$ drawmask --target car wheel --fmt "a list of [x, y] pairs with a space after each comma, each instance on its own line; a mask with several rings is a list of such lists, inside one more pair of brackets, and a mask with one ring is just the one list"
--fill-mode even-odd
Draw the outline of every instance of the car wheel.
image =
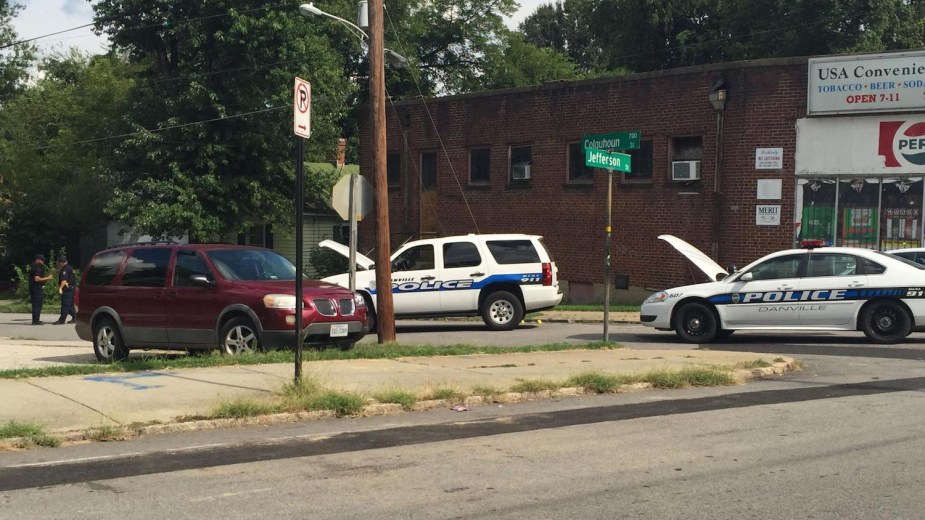
[[861, 328], [867, 338], [876, 343], [887, 344], [897, 343], [907, 337], [911, 331], [912, 321], [908, 313], [903, 306], [895, 302], [885, 300], [872, 302], [861, 311]]
[[523, 306], [518, 298], [512, 294], [506, 291], [498, 291], [491, 294], [484, 300], [481, 312], [484, 321], [490, 330], [510, 330], [515, 328], [522, 320], [524, 316]]
[[727, 329], [721, 329], [717, 331], [715, 338], [718, 341], [723, 341], [729, 339], [735, 331]]
[[237, 317], [230, 320], [222, 327], [220, 339], [220, 349], [223, 355], [237, 355], [254, 352], [262, 350], [259, 343], [257, 332], [250, 319], [241, 317]]
[[115, 321], [110, 318], [103, 318], [97, 322], [93, 330], [93, 345], [96, 358], [103, 363], [110, 363], [127, 359], [130, 350], [125, 345]]
[[711, 308], [704, 304], [696, 302], [683, 304], [677, 312], [675, 319], [675, 330], [679, 337], [688, 342], [695, 343], [704, 343], [712, 341], [717, 335], [719, 329], [716, 317]]

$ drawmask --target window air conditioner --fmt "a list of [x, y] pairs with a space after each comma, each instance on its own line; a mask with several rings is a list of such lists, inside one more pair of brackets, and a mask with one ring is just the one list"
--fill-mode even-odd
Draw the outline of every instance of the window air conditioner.
[[701, 161], [694, 160], [696, 161], [672, 161], [671, 181], [681, 182], [692, 181], [701, 179], [701, 170], [700, 172]]
[[527, 180], [531, 179], [531, 164], [515, 164], [512, 168], [512, 180]]

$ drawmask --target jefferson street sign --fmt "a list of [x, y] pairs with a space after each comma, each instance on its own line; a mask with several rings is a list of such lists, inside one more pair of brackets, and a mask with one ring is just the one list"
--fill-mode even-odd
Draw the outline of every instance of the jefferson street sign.
[[617, 150], [640, 149], [640, 131], [625, 131], [623, 132], [616, 132], [607, 134], [587, 135], [582, 138], [584, 149], [592, 148], [600, 150]]
[[630, 155], [619, 153], [613, 153], [602, 150], [591, 148], [586, 148], [585, 152], [586, 166], [597, 168], [602, 168], [610, 170], [614, 170], [631, 173]]

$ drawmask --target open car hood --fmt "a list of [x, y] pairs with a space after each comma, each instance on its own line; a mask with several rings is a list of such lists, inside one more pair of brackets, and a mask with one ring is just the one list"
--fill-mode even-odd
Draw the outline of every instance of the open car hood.
[[730, 274], [705, 254], [695, 247], [683, 240], [672, 235], [659, 235], [658, 238], [667, 242], [700, 269], [712, 281], [719, 281]]
[[[339, 253], [349, 260], [350, 253], [349, 246], [327, 239], [320, 242], [318, 246], [330, 249]], [[356, 255], [356, 261], [357, 267], [366, 270], [371, 270], [374, 266], [375, 262], [367, 257], [357, 252]]]

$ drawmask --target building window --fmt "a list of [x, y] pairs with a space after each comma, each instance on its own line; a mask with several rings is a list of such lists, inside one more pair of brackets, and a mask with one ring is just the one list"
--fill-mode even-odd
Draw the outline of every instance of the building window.
[[509, 152], [510, 164], [509, 162], [510, 175], [509, 180], [512, 182], [523, 182], [531, 180], [532, 150], [532, 146], [511, 146]]
[[639, 149], [626, 150], [621, 152], [630, 155], [631, 172], [622, 172], [622, 181], [629, 183], [651, 183], [652, 179], [653, 163], [653, 146], [652, 141], [641, 141]]
[[469, 183], [473, 185], [486, 185], [490, 183], [490, 172], [491, 164], [489, 148], [475, 148], [470, 150], [470, 168]]
[[386, 167], [387, 171], [387, 185], [391, 188], [401, 186], [401, 153], [387, 153], [387, 163]]
[[567, 182], [572, 183], [593, 183], [593, 169], [585, 165], [585, 154], [582, 143], [572, 143], [568, 145], [568, 175]]
[[702, 139], [699, 135], [692, 137], [676, 137], [672, 138], [672, 161], [700, 161], [702, 158]]
[[883, 178], [881, 193], [880, 246], [881, 250], [917, 247], [921, 246], [922, 230], [923, 178]]
[[801, 240], [823, 240], [826, 245], [833, 245], [835, 233], [835, 225], [836, 182], [832, 179], [799, 179], [797, 188], [798, 206], [800, 213], [797, 217], [800, 232], [799, 236]]
[[421, 152], [421, 183], [422, 189], [428, 190], [432, 190], [436, 188], [437, 180], [437, 155], [435, 151]]

